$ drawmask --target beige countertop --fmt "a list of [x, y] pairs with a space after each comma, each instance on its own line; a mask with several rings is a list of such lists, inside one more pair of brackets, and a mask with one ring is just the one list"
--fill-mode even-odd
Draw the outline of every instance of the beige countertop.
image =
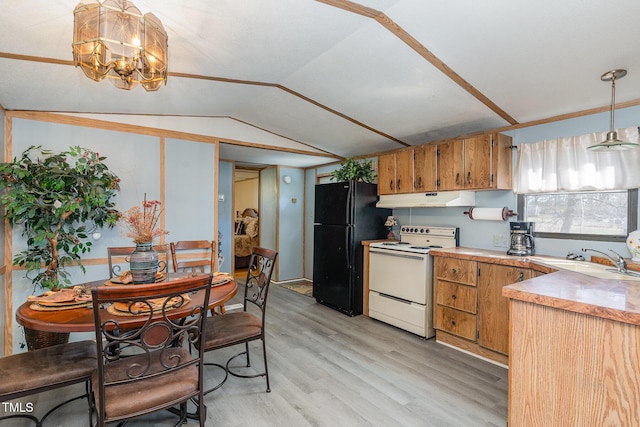
[[[434, 249], [429, 252], [435, 256], [445, 256], [533, 269], [542, 273], [549, 273], [534, 278], [503, 287], [503, 296], [513, 299], [608, 319], [636, 325], [640, 325], [640, 281], [597, 278], [578, 272], [550, 267], [544, 264], [545, 258], [552, 262], [561, 258], [539, 256], [531, 257], [520, 257], [508, 256], [503, 252], [460, 247], [448, 249]], [[629, 263], [629, 269], [638, 271], [638, 264]], [[602, 259], [596, 258], [597, 263], [603, 263]]]

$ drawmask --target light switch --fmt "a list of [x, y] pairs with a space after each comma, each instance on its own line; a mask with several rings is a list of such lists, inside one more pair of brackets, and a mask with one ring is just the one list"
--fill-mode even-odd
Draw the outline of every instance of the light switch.
[[293, 198], [292, 197], [291, 202], [295, 204], [296, 202], [297, 204], [297, 198]]

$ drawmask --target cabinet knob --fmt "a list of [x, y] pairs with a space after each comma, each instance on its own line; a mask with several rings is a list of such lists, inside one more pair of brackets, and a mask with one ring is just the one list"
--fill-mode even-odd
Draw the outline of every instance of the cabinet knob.
[[468, 172], [467, 177], [467, 183], [470, 184], [471, 184], [471, 172]]
[[455, 181], [457, 185], [458, 184], [460, 183], [460, 173], [458, 173], [457, 172], [456, 177]]
[[399, 178], [397, 181], [397, 190], [400, 191], [401, 187], [401, 181]]
[[524, 279], [524, 273], [521, 271], [519, 274], [518, 281], [523, 281]]
[[393, 190], [394, 188], [393, 185], [393, 180], [390, 180], [390, 190], [394, 191]]
[[453, 267], [451, 271], [453, 271], [451, 272], [455, 274], [456, 272], [457, 274], [457, 270], [454, 268]]
[[451, 323], [453, 326], [456, 326], [456, 321], [454, 320], [452, 320]]
[[450, 297], [454, 300], [458, 298], [457, 297], [455, 294]]

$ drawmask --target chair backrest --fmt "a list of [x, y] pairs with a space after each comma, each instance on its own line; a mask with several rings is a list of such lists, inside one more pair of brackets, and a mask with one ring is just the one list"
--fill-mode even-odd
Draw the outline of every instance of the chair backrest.
[[216, 246], [216, 241], [200, 240], [189, 240], [187, 241], [170, 242], [170, 249], [174, 272], [184, 271], [197, 272], [215, 272]]
[[247, 272], [244, 297], [244, 310], [247, 311], [249, 302], [260, 308], [262, 312], [262, 324], [264, 325], [264, 319], [266, 311], [266, 303], [270, 282], [278, 253], [274, 250], [257, 247], [253, 248]]
[[[92, 296], [98, 356], [96, 394], [96, 407], [100, 419], [109, 418], [104, 408], [109, 406], [110, 386], [131, 392], [136, 386], [147, 387], [151, 384], [173, 384], [175, 378], [182, 378], [186, 375], [193, 376], [193, 384], [197, 384], [194, 390], [172, 390], [186, 400], [202, 395], [204, 351], [190, 352], [181, 345], [187, 343], [194, 344], [196, 349], [201, 348], [199, 342], [204, 336], [212, 278], [211, 274], [185, 277], [156, 284], [119, 286], [100, 286], [92, 289]], [[124, 319], [131, 320], [131, 315], [140, 318], [140, 328], [120, 327], [120, 322]], [[171, 310], [177, 310], [184, 304], [190, 304], [187, 312], [179, 311], [180, 318], [173, 318]], [[156, 411], [163, 403], [153, 400], [148, 412]], [[147, 389], [139, 392], [153, 394], [153, 390]]]
[[[111, 247], [107, 248], [109, 274], [109, 278], [111, 278], [119, 276], [129, 269], [128, 264], [131, 253], [136, 249], [135, 246], [129, 246], [125, 247]], [[158, 254], [159, 265], [158, 272], [161, 273], [167, 273], [170, 253], [168, 244], [159, 244], [152, 247]]]

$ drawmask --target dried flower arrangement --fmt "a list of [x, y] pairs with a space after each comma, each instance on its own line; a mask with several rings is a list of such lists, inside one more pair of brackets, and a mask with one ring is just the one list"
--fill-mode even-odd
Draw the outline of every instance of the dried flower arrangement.
[[170, 234], [169, 232], [163, 229], [158, 225], [162, 210], [160, 201], [156, 200], [147, 200], [145, 192], [142, 209], [138, 206], [133, 206], [125, 212], [121, 214], [120, 219], [128, 229], [126, 236], [132, 238], [135, 244], [147, 243], [151, 243], [153, 239], [162, 235]]

